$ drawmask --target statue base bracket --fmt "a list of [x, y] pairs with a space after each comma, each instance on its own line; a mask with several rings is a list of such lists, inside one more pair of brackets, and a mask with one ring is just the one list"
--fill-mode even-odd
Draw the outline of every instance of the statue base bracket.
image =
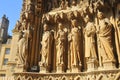
[[77, 65], [79, 66], [73, 66], [71, 70], [72, 73], [77, 72], [75, 73], [81, 72], [81, 65]]
[[56, 73], [63, 73], [64, 71], [64, 65], [59, 65], [58, 67], [57, 65], [57, 69]]
[[111, 61], [107, 61], [103, 62], [103, 68], [105, 69], [109, 69], [107, 70], [111, 69], [115, 69], [115, 62]]
[[87, 63], [87, 71], [93, 71], [97, 69], [98, 65], [97, 61], [95, 60], [89, 60]]

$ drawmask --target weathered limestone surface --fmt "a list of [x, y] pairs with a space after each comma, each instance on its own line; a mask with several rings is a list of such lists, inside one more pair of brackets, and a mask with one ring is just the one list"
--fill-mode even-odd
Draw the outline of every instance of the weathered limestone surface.
[[[16, 32], [21, 33], [20, 37], [19, 38], [17, 34], [17, 39], [13, 37], [13, 42], [16, 40], [15, 43], [18, 42], [18, 51], [11, 51], [16, 53], [16, 55], [15, 59], [11, 59], [12, 61], [16, 61], [17, 62], [15, 66], [16, 70], [14, 75], [16, 80], [26, 80], [24, 79], [31, 80], [119, 80], [120, 78], [120, 69], [119, 71], [120, 63], [120, 8], [120, 1], [118, 0], [34, 0], [24, 0], [23, 2], [23, 6], [19, 21], [18, 21], [14, 30]], [[11, 45], [17, 47], [17, 45], [13, 43], [14, 44]], [[36, 72], [37, 73], [32, 73], [32, 72]], [[23, 67], [19, 67], [22, 66], [23, 64]], [[23, 71], [18, 71], [21, 70]]]
[[119, 80], [120, 78], [120, 70], [107, 70], [99, 71], [100, 70], [92, 72], [87, 72], [73, 73], [44, 73], [46, 74], [38, 73], [31, 73], [25, 72], [21, 73], [17, 73], [13, 74], [15, 75], [15, 80], [26, 80], [24, 79], [29, 80]]

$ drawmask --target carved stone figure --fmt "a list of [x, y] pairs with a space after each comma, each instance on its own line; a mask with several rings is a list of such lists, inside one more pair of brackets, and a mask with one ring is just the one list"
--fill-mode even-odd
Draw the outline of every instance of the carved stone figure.
[[98, 12], [97, 17], [98, 15], [99, 23], [99, 30], [97, 31], [98, 35], [98, 37], [99, 41], [98, 39], [99, 43], [98, 41], [99, 49], [99, 56], [103, 57], [102, 58], [103, 63], [104, 62], [109, 61], [114, 62], [115, 61], [113, 52], [112, 39], [112, 25], [109, 20], [108, 18], [105, 18], [103, 13], [102, 12]]
[[66, 8], [67, 10], [69, 6], [68, 5], [68, 1], [66, 0], [61, 0], [60, 9], [65, 10]]
[[29, 3], [28, 2], [27, 7], [25, 11], [25, 15], [27, 20], [32, 23], [34, 18], [33, 19], [34, 15], [34, 6], [32, 2], [30, 0]]
[[44, 33], [42, 39], [42, 43], [41, 41], [42, 46], [41, 53], [42, 57], [41, 61], [41, 65], [45, 67], [50, 65], [51, 63], [51, 59], [50, 61], [51, 55], [51, 50], [52, 46], [51, 48], [52, 44], [53, 36], [52, 35], [48, 28], [48, 26], [46, 23], [44, 26]]
[[72, 6], [76, 6], [77, 4], [76, 0], [73, 0], [72, 2]]
[[72, 11], [68, 13], [68, 20], [72, 20], [75, 19], [75, 16], [73, 12]]
[[62, 65], [64, 64], [64, 60], [63, 59], [65, 51], [66, 44], [65, 46], [66, 42], [66, 33], [63, 29], [63, 26], [60, 22], [58, 26], [59, 29], [57, 33], [56, 39], [57, 41], [57, 47], [56, 45], [57, 51], [57, 66]]
[[96, 29], [94, 24], [92, 23], [94, 22], [90, 22], [90, 19], [87, 15], [85, 19], [86, 25], [86, 26], [84, 30], [85, 36], [85, 56], [88, 60], [92, 60], [92, 59], [96, 60], [97, 59], [96, 50], [95, 46], [96, 48], [95, 43], [95, 37]]
[[63, 9], [65, 9], [65, 0], [61, 0], [60, 8]]
[[15, 26], [14, 31], [19, 31], [21, 27], [21, 22], [18, 20]]
[[59, 4], [59, 1], [57, 0], [52, 0], [52, 4], [53, 8], [57, 8]]
[[27, 27], [27, 22], [25, 18], [22, 23], [22, 28], [24, 31]]
[[25, 70], [27, 70], [28, 65], [29, 67], [28, 58], [28, 43], [29, 39], [28, 41], [29, 37], [30, 33], [29, 35], [29, 31], [30, 30], [26, 29], [22, 32], [20, 40], [18, 42], [18, 64], [19, 64], [23, 65]]
[[61, 18], [59, 14], [56, 14], [54, 20], [57, 24], [58, 23], [61, 22]]
[[72, 27], [71, 32], [69, 36], [70, 45], [71, 55], [71, 65], [73, 66], [77, 66], [81, 65], [81, 61], [80, 56], [81, 52], [80, 54], [80, 38], [81, 40], [80, 36], [81, 38], [80, 31], [77, 25], [77, 21], [75, 19], [73, 20], [72, 21]]

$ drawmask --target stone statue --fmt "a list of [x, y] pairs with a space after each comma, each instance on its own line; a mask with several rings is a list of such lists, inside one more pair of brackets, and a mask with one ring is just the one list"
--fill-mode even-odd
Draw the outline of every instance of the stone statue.
[[63, 29], [63, 26], [60, 22], [58, 26], [59, 29], [57, 33], [56, 39], [57, 41], [57, 47], [56, 45], [57, 53], [57, 66], [62, 65], [64, 64], [63, 55], [64, 57], [65, 50], [66, 44], [65, 46], [66, 40], [66, 33]]
[[27, 66], [28, 64], [27, 58], [28, 56], [28, 41], [29, 33], [27, 29], [26, 29], [22, 32], [20, 33], [22, 33], [21, 36], [20, 40], [18, 42], [18, 54], [19, 62], [18, 63], [22, 65]]
[[60, 9], [65, 9], [65, 0], [61, 0]]
[[52, 4], [53, 8], [57, 8], [59, 5], [59, 1], [57, 0], [52, 0]]
[[20, 38], [18, 42], [18, 48], [17, 49], [18, 53], [17, 57], [18, 55], [18, 63], [17, 64], [21, 66], [23, 66], [23, 71], [27, 71], [30, 65], [30, 59], [29, 61], [30, 53], [29, 55], [30, 50], [30, 46], [31, 47], [30, 45], [32, 40], [32, 33], [30, 25], [28, 28], [26, 28], [22, 31], [21, 32]]
[[41, 59], [41, 65], [45, 67], [50, 65], [51, 63], [50, 56], [51, 58], [51, 50], [52, 46], [51, 48], [52, 45], [53, 37], [51, 33], [48, 28], [48, 25], [46, 24], [45, 23], [43, 27], [44, 29], [44, 33], [42, 39], [41, 46], [42, 44], [41, 54], [42, 58]]
[[109, 61], [114, 62], [115, 61], [113, 52], [112, 39], [112, 25], [109, 20], [108, 18], [105, 18], [103, 13], [102, 12], [98, 12], [97, 17], [98, 15], [99, 23], [98, 27], [99, 27], [97, 31], [98, 35], [97, 37], [98, 37], [99, 52], [99, 56], [103, 57], [102, 58], [103, 63], [104, 62]]
[[18, 20], [15, 26], [14, 31], [19, 31], [21, 27], [21, 22]]
[[95, 39], [96, 29], [94, 24], [92, 23], [94, 22], [90, 22], [90, 19], [87, 15], [85, 18], [86, 27], [84, 28], [85, 40], [85, 58], [86, 58], [89, 60], [87, 61], [92, 60], [96, 60], [97, 58], [96, 51], [95, 46], [96, 48], [95, 43]]
[[68, 20], [74, 20], [75, 18], [75, 16], [72, 10], [71, 12], [69, 12], [67, 16], [68, 16]]
[[76, 6], [77, 4], [76, 0], [73, 0], [72, 2], [72, 6]]
[[25, 18], [22, 23], [22, 30], [25, 30], [27, 27], [27, 22]]
[[60, 9], [63, 10], [68, 9], [69, 5], [68, 7], [68, 1], [66, 0], [61, 0]]
[[81, 61], [80, 56], [81, 52], [80, 54], [80, 41], [81, 37], [80, 39], [81, 36], [80, 31], [77, 25], [77, 21], [75, 20], [76, 19], [72, 20], [72, 26], [71, 33], [69, 35], [69, 39], [68, 39], [70, 43], [71, 57], [71, 65], [73, 66], [77, 66], [81, 65]]
[[59, 13], [55, 14], [55, 18], [54, 19], [55, 23], [57, 23], [61, 22], [61, 18], [59, 14], [57, 14]]

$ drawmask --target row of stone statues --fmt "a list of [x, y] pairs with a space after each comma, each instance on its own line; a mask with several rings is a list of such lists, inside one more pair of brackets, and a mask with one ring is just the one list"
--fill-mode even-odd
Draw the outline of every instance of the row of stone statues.
[[[113, 26], [112, 25], [108, 18], [105, 18], [104, 14], [102, 12], [98, 12], [97, 17], [98, 15], [98, 22], [97, 26], [91, 21], [89, 16], [87, 15], [84, 20], [86, 24], [86, 26], [82, 31], [82, 27], [79, 27], [77, 24], [77, 20], [75, 19], [74, 18], [71, 22], [71, 30], [68, 34], [64, 29], [65, 28], [62, 23], [58, 23], [58, 29], [56, 37], [53, 36], [52, 33], [49, 28], [49, 25], [47, 24], [44, 25], [44, 32], [42, 37], [42, 41], [41, 43], [42, 47], [41, 52], [42, 58], [40, 62], [40, 67], [42, 72], [43, 67], [44, 68], [48, 69], [51, 65], [51, 62], [54, 57], [50, 55], [52, 55], [54, 51], [54, 48], [52, 48], [54, 41], [53, 43], [54, 38], [56, 42], [55, 46], [56, 52], [55, 54], [57, 55], [56, 58], [56, 67], [58, 72], [63, 71], [64, 71], [65, 61], [65, 59], [70, 59], [66, 61], [68, 61], [68, 65], [66, 66], [70, 67], [71, 71], [78, 70], [76, 71], [80, 71], [81, 66], [82, 66], [85, 64], [81, 62], [85, 59], [85, 63], [87, 66], [88, 71], [97, 68], [94, 66], [97, 66], [98, 68], [98, 64], [99, 62], [99, 67], [105, 67], [104, 68], [108, 67], [109, 64], [110, 68], [115, 68], [115, 60], [113, 48], [113, 43], [112, 41], [114, 37], [112, 35]], [[66, 53], [66, 47], [68, 47], [68, 56]], [[82, 37], [81, 31], [83, 32], [84, 37]], [[66, 58], [66, 54], [68, 57], [70, 58]], [[85, 47], [85, 49], [83, 49], [81, 48]], [[67, 44], [67, 41], [69, 43]], [[97, 37], [97, 41], [96, 39]], [[96, 45], [97, 43], [97, 47]], [[84, 46], [83, 45], [84, 43]], [[82, 51], [83, 50], [85, 51]]]
[[[115, 41], [112, 40], [114, 39], [113, 32], [114, 34], [113, 25], [109, 19], [105, 17], [103, 13], [98, 11], [98, 13], [97, 14], [97, 10], [102, 7], [98, 5], [103, 5], [106, 1], [109, 2], [108, 0], [104, 1], [100, 0], [89, 0], [89, 4], [84, 4], [84, 0], [78, 1], [80, 0], [61, 0], [60, 8], [57, 10], [49, 12], [50, 13], [43, 14], [42, 20], [40, 21], [40, 25], [44, 26], [44, 31], [43, 35], [38, 38], [42, 38], [42, 42], [41, 40], [39, 45], [43, 47], [40, 50], [41, 61], [40, 62], [40, 71], [42, 71], [42, 69], [48, 69], [48, 72], [55, 64], [55, 67], [59, 73], [59, 70], [64, 71], [65, 69], [66, 71], [65, 66], [72, 71], [76, 70], [80, 71], [80, 70], [87, 67], [87, 70], [91, 70], [97, 68], [98, 68], [98, 64], [99, 62], [99, 67], [107, 67], [107, 65], [111, 65], [112, 69], [115, 65], [116, 61], [116, 57], [115, 55], [117, 54], [120, 63], [119, 55], [120, 55], [119, 53], [115, 53], [114, 49], [115, 47]], [[25, 65], [26, 69], [29, 62], [31, 60], [27, 59], [32, 57], [31, 53], [32, 45], [30, 44], [34, 44], [30, 41], [32, 41], [34, 35], [30, 35], [35, 33], [35, 27], [41, 27], [34, 24], [33, 25], [34, 21], [36, 23], [33, 18], [34, 17], [33, 13], [34, 11], [32, 2], [31, 1], [27, 4], [26, 4], [25, 8], [21, 16], [20, 22], [19, 20], [16, 25], [15, 30], [21, 32], [21, 37], [18, 43], [18, 49], [19, 63]], [[117, 25], [119, 26], [120, 19], [117, 20]], [[40, 34], [41, 36], [42, 31], [41, 29], [38, 34]], [[117, 49], [119, 52], [119, 43]], [[120, 38], [118, 33], [117, 33], [117, 37]], [[71, 5], [67, 4], [71, 1]], [[77, 6], [78, 3], [76, 2], [81, 2]], [[118, 28], [117, 27], [118, 32], [119, 32], [120, 32]], [[120, 42], [120, 39], [118, 39], [118, 42]], [[93, 21], [98, 21], [94, 23]], [[35, 45], [38, 46], [39, 44]], [[97, 19], [99, 20], [94, 20]], [[31, 36], [32, 38], [29, 37]], [[34, 53], [37, 54], [39, 53]]]

